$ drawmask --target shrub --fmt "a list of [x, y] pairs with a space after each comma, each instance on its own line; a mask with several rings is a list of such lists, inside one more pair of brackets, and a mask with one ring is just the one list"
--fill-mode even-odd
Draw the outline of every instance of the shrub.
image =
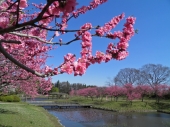
[[17, 95], [13, 95], [13, 102], [20, 102], [20, 99]]
[[13, 98], [14, 99], [12, 95], [8, 95], [10, 96], [6, 96], [6, 98], [7, 102], [13, 102]]
[[7, 102], [6, 96], [0, 96], [0, 101]]
[[59, 92], [59, 88], [58, 87], [54, 87], [54, 85], [51, 90], [51, 92]]
[[14, 95], [9, 95], [5, 96], [0, 96], [0, 101], [7, 102], [20, 102], [20, 98], [18, 96]]

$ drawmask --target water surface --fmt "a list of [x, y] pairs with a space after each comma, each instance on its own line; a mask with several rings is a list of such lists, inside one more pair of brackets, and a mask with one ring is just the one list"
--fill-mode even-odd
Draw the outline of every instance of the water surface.
[[108, 111], [99, 110], [95, 109], [59, 109], [55, 110], [48, 110], [48, 111], [59, 119], [61, 123], [62, 124], [66, 127], [170, 127], [170, 114], [158, 113], [159, 112], [141, 113], [119, 113]]

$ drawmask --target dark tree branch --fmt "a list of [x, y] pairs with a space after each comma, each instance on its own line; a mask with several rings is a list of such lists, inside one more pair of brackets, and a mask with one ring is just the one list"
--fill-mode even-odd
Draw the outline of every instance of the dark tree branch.
[[[32, 26], [42, 28], [40, 29], [50, 30], [48, 31], [53, 31], [66, 32], [71, 32], [84, 31], [91, 30], [89, 29], [83, 29], [71, 30], [67, 30], [55, 29], [43, 27], [42, 25], [32, 24]], [[93, 27], [92, 29], [97, 29], [97, 27]]]
[[57, 44], [61, 46], [62, 45], [68, 45], [73, 42], [81, 39], [78, 38], [80, 37], [77, 37], [74, 39], [70, 41], [65, 43], [61, 42], [55, 42], [47, 41], [38, 37], [39, 36], [36, 36], [25, 34], [13, 32], [10, 32], [10, 34], [18, 35], [19, 36], [24, 37], [33, 38], [37, 39], [37, 40], [47, 44], [57, 45]]
[[2, 42], [6, 43], [10, 43], [21, 44], [21, 42], [20, 41], [10, 40], [6, 40], [2, 39], [1, 38], [0, 43]]
[[8, 10], [12, 8], [12, 6], [14, 6], [17, 2], [18, 0], [15, 1], [15, 2], [10, 5], [7, 9]]
[[20, 4], [20, 0], [16, 0], [18, 1], [17, 10], [17, 18], [16, 27], [18, 25], [19, 19], [19, 13], [20, 7], [19, 9]]
[[29, 21], [19, 24], [16, 26], [11, 26], [7, 28], [1, 29], [0, 30], [0, 34], [8, 33], [15, 30], [17, 28], [19, 28], [27, 26], [31, 24], [33, 24], [41, 20], [42, 20], [42, 18], [44, 14], [47, 10], [49, 6], [53, 3], [53, 0], [50, 0], [46, 5], [35, 19]]

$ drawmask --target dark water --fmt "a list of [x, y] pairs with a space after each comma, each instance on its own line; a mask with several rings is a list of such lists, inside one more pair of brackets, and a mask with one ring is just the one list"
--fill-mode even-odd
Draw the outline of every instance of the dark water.
[[55, 116], [60, 120], [61, 124], [65, 126], [66, 127], [170, 127], [170, 114], [159, 113], [155, 112], [145, 113], [119, 113], [108, 111], [99, 110], [93, 109], [59, 109], [55, 110], [48, 110], [49, 112], [50, 113]]

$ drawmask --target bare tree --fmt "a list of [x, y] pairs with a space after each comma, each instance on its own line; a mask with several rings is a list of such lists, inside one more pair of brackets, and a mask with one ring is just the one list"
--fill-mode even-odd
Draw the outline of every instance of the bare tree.
[[114, 78], [112, 78], [108, 77], [106, 82], [105, 83], [106, 86], [111, 86], [115, 85], [115, 83]]
[[121, 69], [118, 73], [114, 79], [116, 85], [120, 85], [131, 84], [135, 84], [133, 85], [138, 84], [140, 72], [138, 69], [132, 68], [124, 68], [126, 69]]
[[165, 66], [163, 66], [160, 64], [147, 64], [145, 65], [140, 69], [141, 73], [141, 79], [142, 77], [145, 81], [147, 85], [148, 84], [152, 86], [153, 87], [160, 84], [168, 84], [170, 80], [170, 68]]

